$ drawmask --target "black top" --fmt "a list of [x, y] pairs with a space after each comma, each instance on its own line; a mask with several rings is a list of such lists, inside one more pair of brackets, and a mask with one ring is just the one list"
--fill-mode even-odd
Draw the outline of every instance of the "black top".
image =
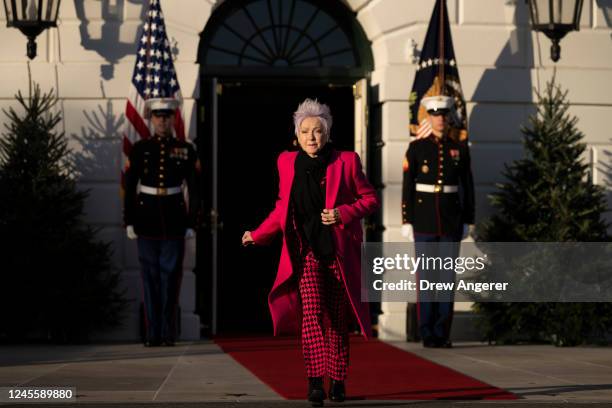
[[[125, 225], [133, 225], [136, 233], [140, 236], [148, 238], [160, 239], [183, 238], [186, 228], [196, 228], [197, 211], [199, 208], [198, 185], [199, 163], [195, 150], [190, 143], [171, 137], [154, 137], [141, 140], [134, 144], [129, 156], [129, 161], [125, 176], [124, 221]], [[139, 182], [144, 186], [156, 188], [166, 188], [179, 187], [186, 183], [189, 195], [189, 206], [187, 207], [182, 193], [170, 195], [152, 195], [137, 192], [137, 186]]]
[[[466, 141], [459, 142], [447, 137], [438, 138], [432, 135], [427, 138], [415, 140], [409, 144], [404, 161], [403, 170], [402, 211], [402, 221], [413, 225], [414, 232], [438, 235], [453, 235], [461, 232], [462, 224], [473, 224], [475, 209], [474, 186], [471, 169], [470, 150]], [[430, 192], [416, 192], [416, 183], [435, 185], [458, 185], [460, 190], [456, 193]]]
[[330, 145], [325, 145], [314, 159], [302, 150], [299, 151], [295, 161], [295, 172], [291, 194], [291, 198], [295, 211], [296, 221], [302, 237], [308, 244], [317, 258], [324, 260], [332, 258], [334, 254], [333, 239], [330, 226], [323, 225], [321, 218], [322, 211], [325, 207], [326, 185], [326, 171], [333, 150]]

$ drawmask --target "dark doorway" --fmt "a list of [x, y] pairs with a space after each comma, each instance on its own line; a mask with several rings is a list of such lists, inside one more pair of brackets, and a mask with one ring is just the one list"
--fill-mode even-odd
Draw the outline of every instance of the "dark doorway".
[[267, 296], [275, 278], [280, 253], [281, 235], [270, 246], [242, 248], [240, 240], [244, 231], [256, 228], [274, 207], [278, 192], [278, 174], [275, 161], [280, 152], [293, 149], [294, 133], [292, 115], [300, 102], [309, 96], [329, 105], [334, 119], [331, 136], [334, 145], [340, 150], [354, 150], [354, 105], [351, 85], [328, 85], [301, 83], [221, 82], [217, 93], [218, 159], [217, 178], [219, 223], [223, 226], [218, 231], [216, 329], [218, 334], [259, 333], [271, 334], [272, 324], [267, 301]]

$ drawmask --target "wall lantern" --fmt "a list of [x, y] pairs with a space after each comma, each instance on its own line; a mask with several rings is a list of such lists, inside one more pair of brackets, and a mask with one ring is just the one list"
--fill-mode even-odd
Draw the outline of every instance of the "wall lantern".
[[48, 28], [57, 26], [57, 22], [60, 0], [3, 0], [7, 18], [7, 26], [18, 28], [28, 38], [27, 49], [27, 55], [30, 59], [34, 59], [37, 54], [37, 45], [35, 39], [41, 32]]
[[538, 31], [543, 33], [552, 41], [551, 52], [551, 59], [555, 62], [559, 61], [561, 52], [560, 41], [569, 31], [579, 31], [580, 20], [583, 3], [583, 0], [526, 0], [529, 6], [531, 19], [531, 26], [534, 31]]

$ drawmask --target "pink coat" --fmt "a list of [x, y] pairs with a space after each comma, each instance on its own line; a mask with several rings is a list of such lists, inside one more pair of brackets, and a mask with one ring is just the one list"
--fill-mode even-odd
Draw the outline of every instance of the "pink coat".
[[[370, 337], [371, 331], [369, 308], [368, 303], [361, 302], [361, 246], [363, 235], [360, 220], [373, 212], [381, 205], [373, 187], [369, 183], [363, 172], [358, 154], [354, 152], [342, 152], [334, 151], [327, 168], [326, 179], [326, 209], [338, 208], [342, 224], [333, 226], [333, 235], [337, 258], [350, 302], [351, 307], [365, 337]], [[280, 177], [279, 196], [275, 208], [256, 230], [252, 232], [252, 237], [256, 244], [268, 244], [278, 232], [283, 232], [283, 243], [277, 275], [268, 299], [274, 326], [274, 335], [299, 332], [300, 304], [296, 285], [288, 282], [294, 272], [287, 244], [286, 227], [290, 197], [294, 175], [294, 164], [298, 152], [282, 152], [278, 158], [278, 169]]]

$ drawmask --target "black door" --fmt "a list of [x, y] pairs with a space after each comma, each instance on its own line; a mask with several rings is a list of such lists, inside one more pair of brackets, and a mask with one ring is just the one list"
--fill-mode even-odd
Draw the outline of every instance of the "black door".
[[[268, 247], [241, 247], [241, 238], [244, 231], [255, 229], [273, 208], [278, 192], [277, 155], [284, 150], [293, 149], [294, 134], [292, 116], [299, 103], [307, 97], [314, 98], [330, 106], [334, 120], [331, 135], [334, 145], [340, 150], [354, 150], [354, 106], [351, 86], [333, 86], [314, 84], [238, 82], [220, 81], [221, 89], [218, 95], [218, 213], [222, 227], [218, 229], [217, 310], [217, 332], [221, 334], [254, 333], [272, 334], [272, 324], [267, 302], [267, 296], [274, 280], [279, 259], [281, 240], [280, 236]], [[207, 273], [201, 265], [210, 263], [199, 255], [200, 280]], [[199, 291], [200, 299], [199, 304], [212, 306], [209, 299], [201, 299], [207, 294]]]

